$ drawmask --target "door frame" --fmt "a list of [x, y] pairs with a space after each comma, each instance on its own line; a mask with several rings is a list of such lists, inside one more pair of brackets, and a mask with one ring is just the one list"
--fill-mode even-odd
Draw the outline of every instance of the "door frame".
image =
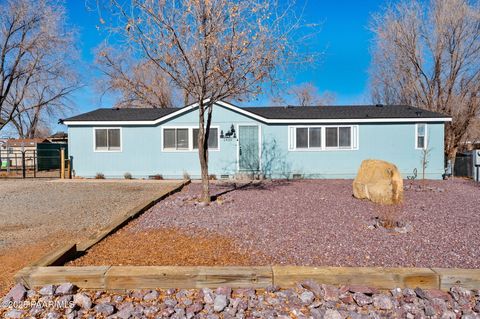
[[243, 126], [256, 126], [258, 129], [258, 148], [259, 166], [259, 170], [257, 171], [261, 171], [262, 163], [262, 158], [261, 154], [262, 150], [262, 126], [258, 124], [250, 123], [237, 123], [236, 126], [237, 135], [237, 139], [236, 152], [237, 156], [236, 160], [237, 164], [236, 166], [237, 172], [240, 172], [240, 154], [239, 150], [240, 136], [240, 127]]

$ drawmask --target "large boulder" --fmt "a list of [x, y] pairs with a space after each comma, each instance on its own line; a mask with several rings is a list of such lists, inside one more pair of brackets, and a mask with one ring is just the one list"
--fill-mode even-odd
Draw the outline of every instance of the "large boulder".
[[363, 199], [368, 199], [375, 203], [384, 204], [395, 204], [400, 203], [403, 199], [403, 180], [398, 169], [394, 164], [381, 160], [373, 160], [369, 159], [362, 162], [357, 175], [353, 183], [353, 193], [356, 198]]

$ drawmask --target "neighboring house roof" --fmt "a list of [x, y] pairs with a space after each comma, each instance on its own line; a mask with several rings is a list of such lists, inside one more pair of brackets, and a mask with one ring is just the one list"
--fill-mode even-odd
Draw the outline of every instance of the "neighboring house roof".
[[[376, 106], [372, 105], [354, 106], [345, 106], [279, 107], [240, 107], [224, 102], [217, 102], [216, 104], [266, 123], [324, 122], [410, 122], [427, 121], [433, 122], [452, 121], [450, 116], [413, 107], [400, 105]], [[128, 125], [141, 124], [155, 124], [196, 108], [199, 104], [194, 104], [181, 108], [148, 109], [144, 108], [120, 109], [99, 109], [60, 121], [68, 125], [95, 125], [124, 124]]]
[[41, 143], [49, 143], [49, 141], [45, 139], [41, 138], [35, 138], [31, 139], [7, 139], [5, 144], [9, 147], [20, 147], [22, 146], [27, 147], [36, 146], [36, 144]]
[[68, 138], [68, 134], [64, 132], [57, 132], [48, 137], [49, 138], [59, 139], [63, 139]]

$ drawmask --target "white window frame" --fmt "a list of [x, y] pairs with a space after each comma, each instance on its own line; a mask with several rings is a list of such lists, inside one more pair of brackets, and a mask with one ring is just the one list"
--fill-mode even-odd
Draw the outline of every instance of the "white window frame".
[[[415, 149], [423, 150], [428, 148], [428, 127], [427, 123], [416, 123], [415, 126]], [[418, 129], [419, 125], [423, 125], [425, 126], [424, 135], [424, 145], [423, 147], [419, 147], [418, 144], [418, 137], [419, 137], [418, 133]]]
[[[359, 149], [359, 125], [296, 125], [294, 126], [288, 126], [288, 147], [289, 151], [306, 152], [331, 151], [354, 151]], [[297, 128], [321, 128], [321, 147], [305, 148], [296, 148], [296, 136]], [[350, 127], [351, 141], [351, 147], [326, 147], [326, 129], [331, 127], [336, 128], [346, 127]], [[308, 135], [308, 144], [310, 143], [309, 138], [309, 132]], [[339, 139], [339, 133], [338, 136]]]
[[[93, 130], [93, 151], [96, 152], [100, 153], [105, 152], [115, 153], [116, 152], [122, 152], [123, 148], [123, 136], [122, 127], [94, 127]], [[120, 134], [120, 149], [118, 150], [108, 150], [108, 131], [107, 134], [107, 149], [105, 150], [97, 150], [96, 145], [96, 131], [102, 129], [107, 129], [105, 130], [114, 129], [118, 129]]]
[[[193, 146], [193, 129], [198, 129], [198, 126], [163, 126], [161, 130], [161, 148], [162, 152], [198, 152], [198, 149], [194, 149]], [[164, 148], [164, 135], [165, 129], [188, 129], [188, 149], [184, 149]], [[216, 148], [208, 148], [208, 151], [212, 151], [215, 152], [220, 151], [220, 127], [218, 126], [212, 126], [209, 128], [213, 129], [217, 129], [217, 133], [218, 147]]]

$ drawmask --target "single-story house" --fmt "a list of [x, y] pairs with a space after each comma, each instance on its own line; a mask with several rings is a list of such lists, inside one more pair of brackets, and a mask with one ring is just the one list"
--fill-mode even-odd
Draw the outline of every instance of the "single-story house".
[[[381, 159], [395, 163], [405, 178], [413, 175], [415, 170], [421, 175], [423, 150], [428, 150], [429, 160], [425, 177], [432, 179], [440, 179], [444, 173], [444, 123], [452, 120], [449, 116], [409, 106], [372, 105], [366, 106], [272, 107], [239, 107], [226, 102], [217, 102], [214, 106], [209, 142], [209, 172], [219, 178], [231, 178], [240, 173], [259, 173], [271, 178], [354, 178], [363, 159]], [[198, 121], [198, 103], [181, 108], [148, 109], [144, 108], [120, 109], [99, 109], [63, 120], [68, 127], [69, 145], [69, 154], [73, 159], [73, 168], [77, 176], [92, 177], [101, 172], [108, 178], [122, 178], [127, 171], [138, 179], [160, 174], [165, 178], [182, 178], [185, 173], [194, 178], [200, 178], [200, 168], [197, 147]]]

